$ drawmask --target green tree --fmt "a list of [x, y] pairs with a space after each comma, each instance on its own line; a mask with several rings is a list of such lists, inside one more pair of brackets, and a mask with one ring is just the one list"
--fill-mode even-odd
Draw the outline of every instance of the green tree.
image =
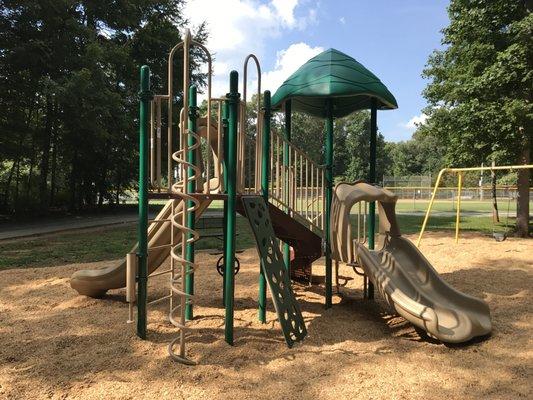
[[[340, 151], [342, 161], [345, 165], [344, 170], [344, 179], [351, 180], [364, 179], [368, 178], [370, 158], [370, 111], [360, 111], [338, 120], [336, 124], [336, 129], [343, 133], [344, 138], [340, 145], [344, 144], [344, 151]], [[378, 132], [377, 137], [377, 146], [376, 173], [378, 182], [384, 173], [389, 160], [385, 146], [385, 141], [383, 135]], [[335, 135], [340, 137], [340, 134]]]
[[424, 175], [435, 174], [444, 166], [443, 161], [445, 150], [436, 137], [432, 136], [426, 125], [421, 125], [410, 140], [398, 142], [387, 142], [385, 145], [385, 152], [389, 158], [389, 162], [386, 166], [386, 174], [395, 176]]
[[[120, 194], [134, 186], [137, 173], [137, 130], [139, 66], [146, 63], [151, 67], [153, 90], [160, 94], [166, 86], [166, 62], [169, 50], [181, 40], [178, 27], [188, 23], [182, 16], [183, 0], [126, 0], [118, 2], [111, 0], [0, 0], [0, 128], [3, 133], [0, 137], [0, 210], [7, 212], [37, 209], [45, 213], [50, 205], [75, 209], [118, 201]], [[192, 58], [193, 82], [202, 87], [206, 77], [198, 69], [203, 57], [197, 51]], [[172, 99], [179, 108], [181, 101], [181, 76], [180, 72], [175, 74], [176, 96]], [[207, 36], [205, 25], [201, 25], [194, 36], [197, 41], [204, 42]], [[179, 71], [183, 61], [179, 51], [175, 58], [175, 71]]]
[[[529, 1], [483, 0], [452, 0], [448, 9], [450, 24], [443, 32], [444, 50], [434, 52], [430, 57], [423, 75], [431, 80], [424, 93], [429, 105], [426, 112], [429, 116], [428, 125], [432, 134], [446, 146], [445, 162], [458, 166], [475, 166], [495, 160], [497, 164], [514, 164], [528, 162], [530, 157], [533, 75], [533, 20]], [[519, 187], [517, 229], [520, 236], [528, 235], [529, 203], [529, 170], [523, 170], [518, 177]]]
[[323, 165], [323, 148], [325, 141], [325, 123], [323, 119], [314, 117], [298, 112], [293, 112], [291, 119], [292, 125], [291, 140], [296, 146], [304, 151], [316, 162]]

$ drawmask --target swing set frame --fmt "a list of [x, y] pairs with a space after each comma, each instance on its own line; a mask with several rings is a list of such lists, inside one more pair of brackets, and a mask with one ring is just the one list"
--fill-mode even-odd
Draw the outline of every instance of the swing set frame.
[[456, 168], [445, 168], [440, 171], [437, 177], [432, 194], [417, 241], [416, 246], [419, 247], [428, 222], [440, 183], [445, 173], [453, 173], [457, 174], [457, 190], [456, 211], [455, 234], [455, 243], [458, 243], [460, 232], [461, 194], [463, 183], [463, 172], [480, 171], [511, 170], [509, 171], [524, 169], [533, 169], [533, 164], [529, 164], [527, 165], [496, 166], [478, 167]]

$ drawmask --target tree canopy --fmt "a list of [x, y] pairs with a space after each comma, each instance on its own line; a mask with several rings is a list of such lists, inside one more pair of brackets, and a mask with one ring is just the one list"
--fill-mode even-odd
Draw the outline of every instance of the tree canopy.
[[[166, 79], [166, 54], [180, 39], [179, 27], [188, 24], [182, 15], [182, 0], [67, 1], [61, 0], [1, 0], [0, 6], [0, 130], [0, 211], [6, 212], [36, 210], [46, 211], [51, 207], [67, 207], [74, 209], [101, 204], [105, 201], [118, 202], [119, 196], [131, 187], [137, 172], [137, 127], [139, 68], [143, 63], [151, 66], [153, 90], [162, 92]], [[202, 86], [204, 78], [197, 70], [198, 55], [194, 60], [194, 81]], [[204, 42], [207, 34], [203, 25], [196, 30], [195, 39]], [[175, 64], [181, 66], [181, 55], [176, 55]], [[180, 102], [180, 94], [173, 101]]]
[[[520, 0], [513, 1], [501, 0], [452, 0], [448, 8], [450, 23], [443, 31], [444, 50], [435, 51], [430, 57], [423, 75], [431, 80], [424, 93], [429, 105], [426, 110], [428, 117], [427, 127], [429, 134], [437, 138], [444, 146], [444, 161], [455, 166], [478, 166], [482, 163], [489, 164], [492, 160], [501, 165], [527, 164], [531, 158], [531, 135], [533, 80], [533, 18], [530, 1]], [[517, 227], [519, 235], [528, 235], [529, 205], [529, 170], [522, 170], [518, 175]]]
[[432, 134], [444, 142], [446, 150], [445, 155], [447, 163], [455, 165], [478, 165], [493, 159], [499, 164], [516, 164], [520, 155], [516, 150], [524, 145], [520, 128], [530, 127], [533, 107], [531, 103], [533, 86], [533, 16], [527, 9], [525, 1], [488, 0], [452, 0], [448, 10], [451, 24], [443, 30], [444, 50], [435, 51], [430, 57], [423, 75], [431, 80], [424, 93], [429, 105], [425, 111], [429, 115], [428, 124]]

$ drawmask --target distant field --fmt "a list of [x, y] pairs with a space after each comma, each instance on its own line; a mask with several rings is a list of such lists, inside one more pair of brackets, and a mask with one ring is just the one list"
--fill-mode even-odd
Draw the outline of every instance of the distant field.
[[[33, 238], [0, 243], [0, 269], [22, 268], [30, 266], [39, 267], [117, 259], [123, 257], [136, 242], [137, 234], [136, 224], [129, 224], [118, 227], [114, 226]], [[493, 228], [491, 217], [480, 216], [462, 216], [461, 221], [461, 231], [474, 231], [482, 235], [491, 235]], [[246, 249], [254, 247], [255, 243], [247, 220], [241, 217], [237, 217], [237, 249]], [[424, 215], [418, 215], [398, 214], [398, 221], [403, 234], [411, 234], [419, 232]], [[429, 219], [427, 231], [442, 231], [449, 230], [452, 236], [455, 225], [455, 217], [434, 215]], [[197, 242], [196, 249], [220, 249], [222, 245], [221, 241], [215, 238], [204, 238]], [[500, 223], [494, 227], [495, 231], [501, 232], [505, 230], [504, 224]], [[511, 228], [514, 224], [514, 217], [508, 221]], [[355, 235], [355, 218], [353, 218], [354, 228]]]
[[[399, 199], [397, 203], [396, 209], [398, 213], [409, 213], [414, 212], [419, 213], [425, 213], [429, 204], [429, 199], [419, 199], [415, 200], [409, 199]], [[492, 213], [492, 200], [488, 199], [483, 201], [475, 200], [461, 199], [461, 211], [467, 213]], [[455, 212], [456, 208], [456, 201], [446, 200], [436, 200], [433, 205], [432, 210], [438, 212]], [[509, 206], [509, 211], [513, 217], [516, 211], [516, 200], [498, 199], [498, 208], [501, 216], [505, 216]], [[214, 200], [209, 207], [212, 209], [223, 209], [223, 202], [220, 200]], [[165, 204], [167, 200], [151, 200], [150, 204], [156, 207]], [[530, 210], [533, 210], [533, 199], [530, 200]], [[135, 202], [129, 202], [126, 204], [135, 204]], [[322, 202], [318, 203], [321, 207]], [[354, 207], [353, 213], [356, 213]]]
[[[396, 208], [398, 212], [425, 212], [429, 204], [429, 200], [420, 200], [400, 199], [397, 204]], [[492, 213], [492, 202], [489, 200], [484, 201], [462, 200], [461, 203], [461, 212], [483, 212]], [[432, 210], [435, 211], [456, 211], [456, 203], [449, 200], [436, 200], [433, 205]], [[509, 210], [514, 217], [516, 210], [516, 201], [512, 199], [510, 203], [506, 200], [500, 200], [498, 203], [498, 208], [501, 216], [506, 214], [509, 205]], [[533, 210], [533, 199], [529, 204], [530, 210]]]

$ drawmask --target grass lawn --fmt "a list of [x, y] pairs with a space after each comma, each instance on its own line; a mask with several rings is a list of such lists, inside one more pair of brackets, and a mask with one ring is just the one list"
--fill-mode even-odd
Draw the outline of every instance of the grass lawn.
[[[129, 251], [136, 241], [137, 233], [135, 224], [100, 228], [92, 230], [77, 231], [49, 236], [0, 243], [0, 269], [55, 266], [71, 263], [93, 262], [121, 258]], [[492, 230], [491, 217], [470, 217], [466, 216], [461, 219], [461, 231], [476, 231], [482, 234], [491, 234]], [[248, 222], [245, 218], [237, 217], [237, 249], [245, 249], [256, 246]], [[418, 233], [424, 216], [398, 214], [398, 221], [403, 233], [409, 234]], [[455, 218], [451, 216], [432, 216], [429, 221], [427, 230], [454, 230]], [[196, 249], [222, 249], [222, 242], [215, 238], [203, 238], [196, 243]], [[503, 223], [495, 229], [503, 233]], [[514, 219], [509, 221], [511, 227], [514, 223]]]
[[[126, 224], [119, 227], [115, 226], [60, 234], [6, 242], [0, 242], [0, 270], [15, 268], [56, 266], [71, 263], [93, 262], [121, 258], [130, 250], [137, 240], [137, 229], [135, 224]], [[237, 249], [245, 249], [255, 245], [248, 221], [240, 217], [237, 220]], [[215, 238], [203, 238], [196, 243], [196, 249], [222, 249], [222, 242]]]
[[[416, 200], [402, 199], [397, 202], [396, 210], [399, 212], [425, 212], [429, 204], [429, 200]], [[491, 200], [480, 201], [466, 200], [461, 200], [461, 211], [466, 213], [471, 212], [475, 212], [492, 213], [492, 204]], [[506, 217], [508, 205], [510, 213], [514, 216], [516, 211], [516, 201], [512, 199], [509, 205], [507, 200], [498, 200], [498, 206], [500, 219]], [[433, 205], [432, 211], [442, 211], [455, 212], [456, 208], [456, 203], [449, 200], [436, 200]], [[530, 201], [530, 209], [533, 209], [533, 201]]]

